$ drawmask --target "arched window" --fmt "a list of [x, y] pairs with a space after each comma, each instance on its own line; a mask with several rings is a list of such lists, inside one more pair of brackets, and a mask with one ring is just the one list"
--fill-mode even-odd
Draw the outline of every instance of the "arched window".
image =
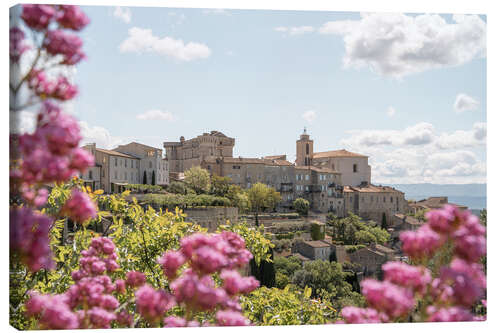
[[306, 147], [306, 155], [310, 154], [309, 153], [309, 145], [307, 142]]

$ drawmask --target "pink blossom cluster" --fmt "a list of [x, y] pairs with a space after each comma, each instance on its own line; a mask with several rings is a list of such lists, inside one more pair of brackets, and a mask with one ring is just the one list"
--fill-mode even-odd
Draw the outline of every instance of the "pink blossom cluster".
[[125, 319], [126, 315], [122, 313], [118, 317], [116, 311], [121, 304], [112, 293], [123, 293], [123, 280], [117, 280], [115, 284], [106, 273], [114, 272], [119, 267], [116, 261], [117, 257], [114, 244], [109, 238], [99, 237], [92, 239], [89, 249], [81, 251], [80, 268], [72, 273], [72, 277], [75, 282], [65, 293], [58, 295], [42, 295], [33, 292], [26, 304], [27, 315], [37, 318], [42, 327], [48, 329], [95, 328], [110, 328], [113, 321], [118, 320], [130, 322], [129, 318]]
[[24, 3], [22, 12], [21, 17], [27, 26], [35, 30], [39, 31], [47, 29], [49, 25], [56, 16], [56, 8], [52, 5], [25, 4]]
[[29, 46], [25, 44], [24, 40], [25, 36], [24, 32], [18, 27], [12, 27], [9, 31], [9, 54], [11, 62], [18, 62], [22, 54], [30, 48]]
[[59, 30], [49, 30], [44, 41], [44, 46], [48, 53], [52, 55], [62, 55], [63, 59], [61, 63], [67, 65], [73, 65], [85, 58], [85, 55], [81, 48], [83, 44], [82, 40], [76, 35], [67, 33], [62, 30], [58, 29]]
[[41, 70], [32, 70], [29, 76], [28, 85], [31, 90], [37, 95], [44, 99], [47, 98], [51, 98], [58, 99], [64, 101], [71, 99], [76, 96], [78, 90], [76, 86], [71, 84], [66, 77], [60, 76], [54, 81], [49, 80], [45, 72]]
[[45, 101], [38, 117], [36, 131], [32, 134], [25, 133], [19, 137], [19, 146], [22, 157], [21, 168], [10, 175], [20, 180], [24, 183], [30, 185], [37, 183], [43, 184], [58, 181], [66, 181], [79, 172], [83, 172], [94, 163], [93, 156], [86, 151], [77, 146], [81, 138], [78, 124], [74, 118], [65, 114], [55, 105]]
[[74, 30], [78, 31], [81, 30], [90, 23], [89, 19], [85, 14], [78, 6], [68, 5], [61, 5], [57, 7], [61, 10], [59, 12], [57, 18], [57, 22], [59, 23], [60, 27]]
[[[478, 260], [486, 254], [485, 228], [480, 224], [479, 219], [468, 211], [459, 210], [456, 206], [448, 205], [442, 209], [433, 211], [426, 214], [428, 222], [415, 231], [408, 231], [400, 234], [403, 249], [410, 258], [419, 262], [439, 261], [436, 256], [440, 258], [448, 251], [452, 250], [451, 261], [442, 263], [437, 271], [438, 276], [433, 278], [430, 270], [423, 266], [414, 266], [399, 262], [389, 262], [383, 265], [384, 281], [368, 279], [362, 282], [362, 292], [370, 308], [347, 307], [342, 310], [344, 321], [350, 323], [368, 323], [394, 321], [418, 311], [421, 319], [429, 321], [459, 321], [484, 320], [484, 317], [474, 317], [470, 310], [484, 295], [486, 287], [486, 278]], [[418, 300], [424, 299], [432, 305], [418, 309]]]
[[[211, 235], [195, 234], [182, 239], [180, 251], [167, 251], [159, 262], [168, 267], [167, 272], [173, 272], [172, 267], [189, 266], [179, 274], [175, 269], [175, 278], [167, 276], [171, 281], [169, 285], [170, 291], [154, 288], [147, 283], [143, 272], [133, 271], [127, 272], [125, 280], [117, 279], [113, 282], [109, 275], [119, 268], [114, 243], [109, 238], [99, 237], [92, 239], [88, 249], [81, 251], [78, 270], [72, 272], [72, 278], [75, 282], [65, 293], [58, 295], [42, 295], [35, 292], [30, 292], [30, 297], [26, 304], [26, 314], [38, 320], [40, 328], [49, 329], [93, 328], [110, 328], [113, 323], [127, 327], [133, 327], [134, 317], [118, 300], [117, 295], [127, 295], [127, 288], [134, 291], [135, 298], [124, 302], [135, 302], [135, 308], [139, 316], [151, 326], [178, 327], [187, 327], [210, 326], [208, 322], [202, 323], [194, 319], [197, 312], [215, 313], [215, 320], [218, 325], [229, 326], [249, 325], [250, 321], [242, 315], [238, 295], [249, 293], [260, 285], [253, 277], [242, 277], [235, 269], [246, 264], [251, 256], [246, 249], [244, 240], [238, 235], [231, 232]], [[207, 266], [200, 266], [198, 262], [202, 258], [216, 258], [217, 270], [208, 269], [212, 273], [207, 273]], [[168, 315], [168, 311], [175, 306], [184, 307], [185, 318]], [[196, 252], [203, 248], [203, 252], [213, 251], [225, 256], [223, 261], [216, 255], [205, 254], [199, 258]], [[221, 282], [219, 287], [214, 280], [213, 273], [219, 274]], [[179, 253], [184, 260], [179, 261]]]
[[64, 205], [61, 209], [61, 214], [62, 214], [70, 218], [74, 221], [78, 223], [83, 223], [91, 219], [96, 218], [97, 214], [96, 212], [97, 208], [96, 205], [88, 195], [76, 189], [73, 189], [70, 198], [66, 201]]
[[[192, 311], [216, 311], [216, 320], [221, 325], [248, 325], [249, 321], [241, 314], [241, 307], [238, 301], [238, 295], [250, 293], [259, 286], [258, 281], [252, 277], [242, 277], [236, 269], [243, 267], [253, 257], [246, 248], [244, 239], [232, 232], [225, 231], [219, 234], [208, 235], [199, 233], [181, 239], [181, 245], [179, 251], [167, 251], [158, 261], [170, 283], [173, 298], [168, 299], [174, 303], [166, 302], [162, 297], [157, 296], [161, 310], [165, 309], [165, 304], [176, 304]], [[163, 325], [167, 327], [190, 326], [200, 326], [201, 324], [188, 318], [171, 316], [163, 319]], [[150, 322], [159, 320], [161, 311], [152, 311], [152, 314], [142, 316]], [[218, 288], [212, 275], [218, 272], [223, 284]], [[147, 290], [150, 295], [154, 291], [143, 286], [140, 290]], [[188, 267], [179, 274], [180, 268], [184, 265]]]
[[41, 269], [50, 269], [54, 267], [52, 259], [52, 252], [49, 245], [49, 230], [52, 224], [52, 219], [44, 214], [37, 213], [26, 207], [10, 208], [10, 225], [9, 229], [10, 235], [10, 247], [12, 251], [17, 253], [24, 264], [32, 271], [37, 271]]

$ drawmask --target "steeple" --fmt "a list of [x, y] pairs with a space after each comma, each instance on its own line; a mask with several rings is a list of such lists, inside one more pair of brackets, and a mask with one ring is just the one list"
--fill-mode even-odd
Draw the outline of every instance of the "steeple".
[[309, 134], [307, 134], [307, 130], [304, 126], [304, 131], [300, 136], [300, 140], [296, 140], [296, 166], [312, 166], [313, 150], [313, 140], [311, 140]]

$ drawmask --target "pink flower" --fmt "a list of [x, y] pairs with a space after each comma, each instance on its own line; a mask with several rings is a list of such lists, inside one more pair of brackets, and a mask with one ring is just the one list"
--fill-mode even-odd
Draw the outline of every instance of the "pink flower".
[[76, 222], [83, 223], [89, 220], [97, 217], [96, 206], [92, 200], [87, 194], [76, 189], [75, 188], [72, 192], [71, 196], [65, 203], [61, 210], [62, 213], [69, 217]]
[[432, 279], [430, 270], [424, 267], [420, 266], [413, 266], [400, 262], [386, 262], [382, 267], [384, 274], [384, 280], [385, 280], [400, 286], [412, 288], [413, 290], [421, 293], [425, 292], [426, 287], [431, 283]]
[[126, 291], [126, 285], [124, 280], [119, 279], [115, 281], [115, 291], [120, 294], [124, 294]]
[[341, 313], [346, 322], [351, 324], [374, 323], [381, 323], [387, 321], [387, 315], [378, 313], [375, 309], [369, 308], [361, 308], [348, 306], [343, 308]]
[[11, 62], [18, 62], [22, 54], [30, 48], [29, 46], [24, 43], [24, 38], [25, 36], [23, 31], [17, 27], [12, 27], [9, 31], [9, 54]]
[[94, 157], [89, 152], [84, 149], [79, 148], [75, 148], [72, 153], [69, 168], [76, 170], [77, 170], [81, 173], [82, 173], [89, 167], [94, 165]]
[[467, 212], [462, 212], [459, 208], [453, 205], [445, 205], [442, 209], [436, 210], [432, 210], [426, 213], [425, 216], [427, 220], [430, 227], [435, 231], [442, 234], [449, 234], [453, 231], [457, 229], [463, 221], [466, 216]]
[[403, 251], [413, 259], [421, 259], [427, 257], [431, 257], [440, 246], [444, 243], [444, 239], [437, 233], [430, 228], [428, 224], [425, 224], [415, 231], [406, 231], [400, 233], [399, 238], [402, 242], [402, 247]]
[[10, 246], [11, 250], [17, 253], [22, 261], [33, 272], [43, 269], [52, 269], [54, 265], [52, 258], [52, 252], [49, 243], [49, 231], [52, 221], [48, 216], [31, 211], [29, 208], [24, 207], [22, 208], [10, 208]]
[[195, 250], [191, 259], [192, 261], [192, 268], [204, 274], [210, 274], [215, 272], [223, 268], [228, 264], [227, 257], [223, 254], [208, 246], [202, 246]]
[[124, 310], [122, 310], [117, 314], [116, 321], [120, 324], [128, 327], [132, 326], [133, 322], [133, 317], [128, 311]]
[[106, 310], [102, 308], [97, 307], [93, 307], [88, 311], [87, 315], [89, 316], [91, 324], [92, 324], [92, 328], [111, 328], [111, 322], [116, 319], [116, 315], [113, 313]]
[[151, 323], [155, 323], [159, 322], [164, 315], [166, 311], [172, 307], [175, 303], [172, 297], [163, 290], [156, 290], [148, 285], [144, 285], [135, 293], [136, 299], [136, 303], [137, 309], [141, 316]]
[[43, 30], [47, 28], [56, 13], [54, 6], [50, 5], [22, 4], [23, 9], [21, 17], [24, 21], [27, 26], [36, 30]]
[[83, 11], [77, 6], [69, 5], [60, 5], [59, 7], [61, 11], [60, 12], [57, 18], [57, 22], [59, 23], [61, 27], [70, 29], [75, 30], [80, 30], [84, 28], [90, 21]]
[[175, 316], [169, 316], [165, 318], [163, 322], [164, 327], [185, 327], [187, 323], [185, 319]]
[[225, 310], [220, 310], [216, 313], [216, 317], [217, 323], [221, 326], [246, 326], [250, 325], [250, 321], [240, 313], [238, 312], [228, 310], [224, 311]]
[[161, 265], [165, 275], [170, 279], [175, 278], [177, 274], [177, 270], [186, 262], [186, 258], [179, 252], [175, 251], [167, 251], [157, 262]]
[[431, 306], [426, 309], [429, 315], [428, 322], [447, 322], [468, 321], [472, 321], [473, 317], [471, 313], [464, 308], [460, 307], [438, 308], [433, 307], [435, 306]]
[[450, 265], [450, 267], [445, 267], [441, 268], [440, 277], [440, 282], [449, 285], [452, 289], [451, 298], [454, 304], [470, 307], [481, 297], [486, 286], [486, 280], [478, 264], [472, 265], [467, 264], [465, 261], [458, 259], [454, 259]]
[[239, 293], [247, 294], [251, 292], [256, 289], [259, 285], [259, 281], [252, 277], [242, 277], [237, 271], [231, 270], [223, 270], [220, 276], [223, 281], [224, 281], [223, 286], [226, 291], [229, 295], [235, 295]]
[[144, 285], [146, 282], [146, 278], [144, 274], [140, 272], [136, 271], [131, 271], [126, 274], [126, 284], [131, 287], [138, 287]]
[[42, 329], [75, 329], [79, 327], [78, 317], [72, 312], [67, 303], [67, 297], [64, 295], [41, 295], [35, 292], [30, 292], [30, 298], [25, 302], [26, 312], [28, 316], [37, 318]]
[[61, 30], [51, 30], [47, 32], [47, 36], [44, 42], [44, 46], [49, 54], [54, 55], [63, 55], [64, 59], [61, 64], [69, 65], [73, 65], [85, 58], [85, 55], [81, 49], [82, 44], [82, 40], [76, 35], [68, 34]]
[[414, 306], [415, 302], [412, 293], [408, 290], [395, 285], [387, 281], [382, 282], [371, 279], [366, 279], [361, 282], [362, 292], [365, 297], [368, 304], [379, 311], [385, 313], [391, 318], [397, 318], [406, 315]]

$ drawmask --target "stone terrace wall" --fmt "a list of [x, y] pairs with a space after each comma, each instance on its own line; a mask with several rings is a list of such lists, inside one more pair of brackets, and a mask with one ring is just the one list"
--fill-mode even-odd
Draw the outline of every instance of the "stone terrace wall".
[[187, 216], [185, 220], [188, 222], [196, 223], [208, 229], [208, 232], [214, 232], [220, 224], [225, 224], [228, 220], [233, 223], [238, 221], [238, 207], [201, 207], [199, 208], [189, 208], [183, 211]]

